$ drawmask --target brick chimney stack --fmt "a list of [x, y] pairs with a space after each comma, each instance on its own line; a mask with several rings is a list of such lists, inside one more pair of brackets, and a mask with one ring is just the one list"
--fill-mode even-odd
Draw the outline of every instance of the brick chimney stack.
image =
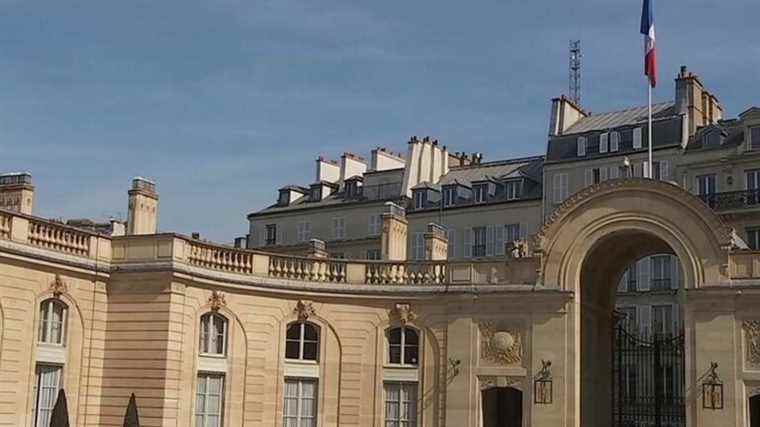
[[6, 209], [29, 215], [33, 214], [34, 196], [35, 189], [32, 183], [32, 175], [26, 172], [20, 173], [12, 173], [0, 174], [0, 208]]
[[132, 181], [132, 187], [128, 192], [129, 198], [127, 228], [127, 234], [132, 235], [155, 234], [157, 230], [158, 204], [158, 195], [156, 191], [156, 186], [154, 182], [141, 177], [135, 177]]

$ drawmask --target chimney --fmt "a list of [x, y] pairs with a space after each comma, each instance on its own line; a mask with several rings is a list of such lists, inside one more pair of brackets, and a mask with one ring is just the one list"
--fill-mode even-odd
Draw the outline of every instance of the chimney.
[[686, 132], [685, 139], [695, 134], [698, 129], [721, 120], [723, 115], [723, 109], [717, 98], [706, 89], [697, 75], [689, 71], [686, 66], [681, 66], [676, 81], [675, 104], [676, 112], [684, 116], [685, 127]]
[[154, 182], [141, 177], [135, 177], [132, 181], [132, 187], [128, 192], [129, 198], [127, 228], [127, 234], [132, 235], [155, 234], [157, 230], [158, 202], [158, 195], [156, 191], [156, 186]]
[[590, 115], [568, 98], [563, 95], [558, 98], [552, 99], [549, 128], [549, 136], [557, 136], [561, 135], [570, 127], [582, 118], [586, 117]]
[[326, 181], [326, 182], [335, 183], [340, 180], [340, 165], [335, 161], [329, 160], [321, 156], [316, 159], [316, 177], [315, 182]]
[[408, 144], [408, 151], [402, 184], [402, 190], [401, 194], [411, 198], [411, 188], [422, 182], [427, 182], [431, 184], [435, 184], [439, 181], [441, 177], [449, 172], [449, 164], [450, 156], [446, 147], [439, 144], [437, 140], [433, 140], [429, 137], [425, 137], [421, 140], [416, 137], [412, 137]]
[[35, 188], [32, 184], [32, 177], [30, 173], [24, 172], [19, 173], [8, 173], [0, 175], [0, 208], [18, 212], [24, 214], [31, 215], [33, 211], [34, 197]]

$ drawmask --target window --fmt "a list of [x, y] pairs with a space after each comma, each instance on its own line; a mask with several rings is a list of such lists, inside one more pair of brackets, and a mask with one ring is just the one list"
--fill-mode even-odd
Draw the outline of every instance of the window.
[[310, 200], [313, 201], [320, 201], [322, 198], [322, 187], [320, 186], [316, 186], [311, 188], [310, 195]]
[[290, 196], [290, 192], [286, 190], [284, 190], [279, 192], [278, 205], [283, 206], [287, 206], [289, 203]]
[[505, 227], [505, 242], [512, 242], [520, 240], [521, 236], [520, 231], [520, 224], [506, 224]]
[[286, 334], [286, 358], [297, 360], [309, 360], [314, 361], [318, 360], [319, 334], [319, 327], [311, 323], [305, 322], [294, 322], [289, 325]]
[[351, 181], [346, 181], [346, 197], [349, 198], [354, 198], [358, 196], [358, 181], [354, 180], [349, 180]]
[[457, 197], [457, 191], [456, 187], [445, 187], [443, 190], [443, 203], [446, 207], [455, 205]]
[[417, 366], [419, 354], [419, 339], [418, 332], [412, 328], [404, 326], [388, 329], [389, 355], [388, 362], [391, 364]]
[[633, 147], [634, 149], [638, 149], [642, 148], [642, 129], [639, 127], [633, 129]]
[[65, 334], [67, 311], [65, 304], [57, 299], [50, 299], [43, 301], [40, 305], [40, 318], [38, 334], [38, 342], [48, 344], [63, 345], [65, 340]]
[[760, 227], [746, 228], [747, 238], [746, 242], [750, 249], [755, 250], [760, 250]]
[[369, 222], [368, 231], [369, 235], [374, 236], [380, 235], [382, 230], [382, 221], [383, 223], [382, 215], [369, 215]]
[[424, 233], [420, 232], [413, 233], [412, 250], [412, 258], [416, 260], [420, 260], [425, 259], [425, 244]]
[[672, 283], [671, 263], [672, 261], [670, 255], [661, 255], [651, 257], [651, 266], [652, 270], [651, 279], [651, 290], [666, 290], [671, 289]]
[[560, 203], [566, 199], [568, 195], [568, 175], [565, 173], [557, 173], [552, 177], [553, 187], [553, 203]]
[[606, 153], [608, 152], [609, 144], [609, 133], [602, 133], [600, 136], [599, 149], [599, 153]]
[[427, 203], [427, 194], [425, 190], [416, 190], [412, 193], [414, 193], [414, 203], [415, 209], [422, 209], [426, 207]]
[[487, 234], [487, 227], [476, 227], [472, 229], [473, 238], [472, 247], [472, 257], [482, 257], [486, 256]]
[[411, 383], [387, 382], [384, 384], [385, 400], [385, 427], [416, 427], [417, 415], [417, 383]]
[[710, 174], [706, 175], [696, 176], [697, 184], [697, 195], [703, 196], [715, 194], [716, 190], [716, 178], [715, 174]]
[[760, 126], [749, 127], [749, 134], [750, 136], [749, 141], [749, 145], [748, 145], [750, 150], [755, 150], [760, 149]]
[[227, 344], [227, 327], [228, 323], [225, 317], [216, 313], [207, 313], [201, 317], [200, 326], [199, 349], [200, 353], [206, 355], [225, 355]]
[[457, 258], [456, 243], [456, 230], [450, 227], [447, 229], [448, 249], [448, 258]]
[[50, 419], [57, 397], [58, 392], [62, 385], [62, 367], [49, 365], [37, 365], [35, 370], [36, 376], [34, 388], [35, 399], [33, 411], [34, 415], [34, 427], [48, 427], [50, 424]]
[[619, 149], [620, 137], [620, 133], [616, 131], [610, 133], [610, 152], [617, 152]]
[[268, 224], [270, 225], [266, 225], [266, 245], [276, 245], [277, 243], [277, 228], [276, 224]]
[[656, 305], [652, 307], [652, 332], [655, 334], [662, 334], [672, 336], [674, 333], [674, 328], [673, 305]]
[[381, 253], [380, 249], [368, 249], [367, 252], [366, 256], [368, 260], [380, 260], [381, 258]]
[[317, 427], [317, 381], [312, 379], [290, 378], [285, 378], [284, 403], [284, 427]]
[[222, 417], [224, 381], [224, 376], [219, 374], [201, 373], [197, 375], [198, 381], [196, 394], [195, 423], [196, 427], [222, 427]]
[[581, 157], [586, 155], [586, 145], [587, 141], [586, 137], [581, 136], [577, 138], [577, 157]]
[[333, 218], [333, 233], [335, 239], [343, 239], [346, 237], [345, 222], [345, 218], [341, 217], [336, 217], [338, 218]]
[[505, 183], [505, 192], [507, 200], [515, 200], [521, 198], [521, 193], [522, 181], [509, 181]]
[[475, 203], [483, 203], [487, 201], [487, 192], [488, 184], [479, 184], [473, 186], [474, 200]]
[[669, 161], [653, 161], [653, 174], [652, 178], [659, 180], [669, 180]]
[[633, 262], [628, 268], [626, 272], [626, 278], [625, 276], [626, 282], [625, 287], [628, 292], [636, 292], [637, 290], [638, 274], [637, 263]]
[[297, 224], [297, 238], [299, 242], [305, 242], [310, 240], [311, 236], [311, 226], [310, 222], [302, 222]]

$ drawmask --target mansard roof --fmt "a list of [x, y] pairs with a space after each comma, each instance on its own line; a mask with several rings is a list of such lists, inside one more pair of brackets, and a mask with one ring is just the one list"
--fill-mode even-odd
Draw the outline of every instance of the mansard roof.
[[[640, 106], [617, 111], [595, 114], [590, 115], [579, 120], [565, 131], [562, 135], [579, 134], [594, 131], [604, 131], [615, 128], [645, 123], [648, 118], [648, 106]], [[675, 104], [672, 102], [664, 102], [666, 103], [652, 104], [652, 110], [653, 120], [675, 116]]]

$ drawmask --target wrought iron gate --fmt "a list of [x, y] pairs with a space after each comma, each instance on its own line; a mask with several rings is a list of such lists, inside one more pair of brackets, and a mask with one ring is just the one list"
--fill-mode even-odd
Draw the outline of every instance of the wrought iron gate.
[[618, 322], [613, 339], [613, 366], [612, 379], [613, 391], [612, 426], [617, 427], [685, 427], [684, 370], [684, 335], [675, 336], [655, 334], [647, 335], [626, 331], [624, 327], [625, 322]]

